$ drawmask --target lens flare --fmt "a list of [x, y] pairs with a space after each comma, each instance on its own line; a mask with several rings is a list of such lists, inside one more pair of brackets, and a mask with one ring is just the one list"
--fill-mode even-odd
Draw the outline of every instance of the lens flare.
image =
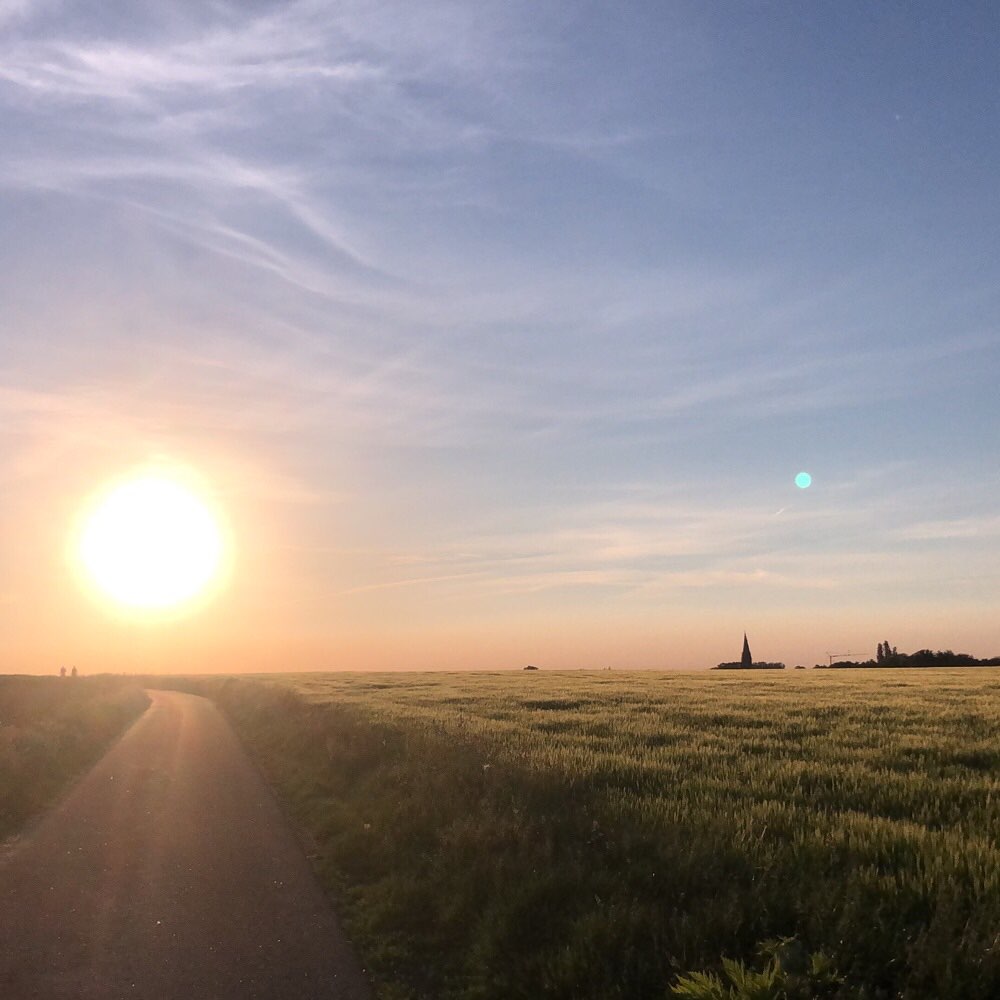
[[794, 483], [800, 489], [806, 489], [810, 487], [812, 483], [812, 477], [808, 472], [802, 471], [795, 476]]

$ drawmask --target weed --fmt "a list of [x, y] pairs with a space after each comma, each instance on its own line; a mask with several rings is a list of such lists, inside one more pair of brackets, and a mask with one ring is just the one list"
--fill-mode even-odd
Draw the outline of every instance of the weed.
[[19, 831], [26, 821], [49, 805], [70, 782], [98, 759], [111, 741], [148, 706], [148, 698], [135, 683], [118, 678], [100, 676], [83, 678], [0, 676], [0, 839]]

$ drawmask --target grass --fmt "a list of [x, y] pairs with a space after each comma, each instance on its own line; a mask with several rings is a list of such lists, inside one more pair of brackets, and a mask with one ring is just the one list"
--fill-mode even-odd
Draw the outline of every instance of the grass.
[[58, 798], [71, 782], [99, 758], [115, 738], [147, 707], [148, 698], [136, 684], [112, 677], [64, 678], [50, 677], [0, 676], [0, 840], [12, 835]]
[[721, 972], [723, 957], [751, 963], [759, 942], [793, 936], [802, 948], [827, 956], [844, 980], [837, 997], [973, 999], [1000, 996], [1000, 743], [1000, 675], [987, 670], [893, 672], [844, 675], [824, 672], [760, 676], [661, 673], [371, 674], [287, 675], [260, 680], [205, 681], [203, 689], [219, 701], [313, 843], [316, 863], [385, 999], [665, 998], [684, 972]]

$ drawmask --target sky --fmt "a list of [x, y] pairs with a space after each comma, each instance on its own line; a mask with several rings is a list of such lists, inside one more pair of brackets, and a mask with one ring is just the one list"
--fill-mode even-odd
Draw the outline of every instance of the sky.
[[[513, 667], [699, 668], [738, 658], [746, 630], [756, 658], [813, 665], [832, 652], [874, 655], [876, 642], [1000, 655], [1000, 57], [1000, 9], [993, 2], [517, 2], [192, 2], [0, 0], [0, 671], [119, 670], [495, 669]], [[106, 482], [153, 462], [184, 469], [223, 514], [233, 557], [226, 586], [190, 613], [152, 622], [109, 609], [71, 572], [73, 528], [87, 499]]]

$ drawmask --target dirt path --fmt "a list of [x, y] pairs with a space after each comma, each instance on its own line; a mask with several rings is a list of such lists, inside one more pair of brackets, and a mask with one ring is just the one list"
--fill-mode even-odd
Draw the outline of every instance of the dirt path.
[[245, 756], [229, 726], [209, 701], [191, 695], [154, 691], [152, 707], [73, 790], [67, 799], [0, 859], [0, 995], [6, 999], [137, 1000], [326, 1000], [361, 1000], [370, 996], [366, 981], [271, 794]]

